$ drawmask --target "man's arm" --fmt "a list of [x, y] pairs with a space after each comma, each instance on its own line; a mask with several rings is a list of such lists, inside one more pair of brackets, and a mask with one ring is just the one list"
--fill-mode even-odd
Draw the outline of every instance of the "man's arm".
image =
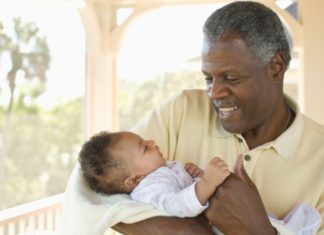
[[123, 234], [130, 235], [171, 235], [169, 234], [176, 235], [211, 235], [213, 234], [204, 215], [201, 215], [195, 218], [188, 218], [182, 219], [184, 218], [168, 217], [156, 217], [132, 224], [128, 224], [120, 223], [114, 226], [113, 229]]
[[234, 170], [235, 174], [231, 174], [224, 182], [223, 184], [219, 186], [216, 192], [211, 199], [209, 206], [205, 213], [208, 220], [225, 234], [238, 235], [257, 235], [261, 234], [266, 235], [274, 235], [277, 233], [275, 228], [271, 224], [260, 196], [256, 187], [246, 173], [241, 159], [239, 159]]

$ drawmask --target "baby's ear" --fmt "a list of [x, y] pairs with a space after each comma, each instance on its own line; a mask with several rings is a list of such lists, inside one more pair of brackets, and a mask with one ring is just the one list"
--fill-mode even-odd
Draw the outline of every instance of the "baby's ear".
[[134, 176], [129, 176], [129, 177], [125, 179], [124, 184], [125, 185], [127, 189], [131, 190], [138, 185], [140, 181], [144, 178], [144, 176], [134, 175], [136, 176], [132, 175]]

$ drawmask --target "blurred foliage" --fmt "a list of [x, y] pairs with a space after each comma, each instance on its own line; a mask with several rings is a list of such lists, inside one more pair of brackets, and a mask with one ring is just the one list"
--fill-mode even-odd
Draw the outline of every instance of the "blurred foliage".
[[0, 205], [0, 209], [7, 208], [22, 203], [63, 192], [68, 178], [72, 168], [75, 164], [80, 145], [83, 140], [82, 123], [82, 99], [78, 98], [59, 105], [49, 110], [42, 110], [38, 107], [33, 107], [33, 112], [27, 107], [22, 107], [13, 112], [9, 122], [4, 126], [3, 110], [1, 115], [1, 134], [5, 128], [11, 131], [6, 131], [6, 135], [2, 139], [2, 154], [6, 154], [3, 170], [0, 179], [1, 186], [0, 191], [1, 198]]
[[[13, 23], [13, 35], [6, 34], [2, 23], [0, 21], [0, 53], [2, 61], [11, 64], [5, 74], [10, 90], [10, 97], [5, 104], [0, 105], [0, 193], [1, 197], [0, 204], [0, 210], [30, 201], [63, 192], [72, 168], [75, 164], [77, 155], [83, 138], [82, 118], [83, 114], [83, 97], [59, 103], [48, 109], [42, 108], [37, 102], [39, 98], [46, 90], [46, 74], [51, 60], [50, 53], [45, 37], [40, 36], [39, 30], [35, 24], [30, 22], [24, 22], [19, 18], [14, 18]], [[17, 83], [18, 77], [25, 81]], [[1, 92], [5, 87], [0, 87]]]
[[7, 109], [7, 113], [11, 112], [14, 101], [18, 72], [22, 72], [24, 78], [29, 80], [36, 79], [44, 82], [46, 79], [46, 72], [49, 67], [51, 58], [50, 57], [49, 49], [47, 44], [46, 37], [41, 36], [38, 27], [32, 22], [24, 22], [19, 18], [13, 18], [13, 35], [9, 35], [5, 32], [3, 24], [0, 21], [0, 55], [6, 54], [10, 59], [11, 68], [7, 72], [6, 77], [10, 90], [10, 97]]
[[119, 127], [120, 130], [128, 130], [137, 123], [148, 115], [152, 109], [161, 103], [167, 98], [179, 92], [184, 89], [205, 88], [205, 81], [201, 72], [183, 71], [179, 71], [175, 72], [168, 72], [161, 76], [139, 83], [132, 81], [123, 79], [119, 79], [118, 92]]

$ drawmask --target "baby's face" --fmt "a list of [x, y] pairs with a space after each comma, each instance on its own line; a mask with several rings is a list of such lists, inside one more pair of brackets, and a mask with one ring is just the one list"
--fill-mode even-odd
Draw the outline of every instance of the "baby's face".
[[148, 141], [144, 140], [139, 136], [133, 133], [129, 132], [123, 132], [120, 137], [119, 141], [115, 146], [115, 150], [119, 151], [120, 156], [124, 159], [128, 169], [132, 175], [146, 175], [150, 173], [160, 167], [166, 165], [166, 161], [154, 141], [150, 140]]

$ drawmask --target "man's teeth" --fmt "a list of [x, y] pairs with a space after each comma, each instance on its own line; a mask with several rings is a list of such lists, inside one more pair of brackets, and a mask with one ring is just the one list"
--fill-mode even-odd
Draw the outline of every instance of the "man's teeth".
[[237, 106], [232, 107], [220, 108], [219, 107], [219, 111], [222, 112], [228, 112], [233, 111], [237, 109]]

